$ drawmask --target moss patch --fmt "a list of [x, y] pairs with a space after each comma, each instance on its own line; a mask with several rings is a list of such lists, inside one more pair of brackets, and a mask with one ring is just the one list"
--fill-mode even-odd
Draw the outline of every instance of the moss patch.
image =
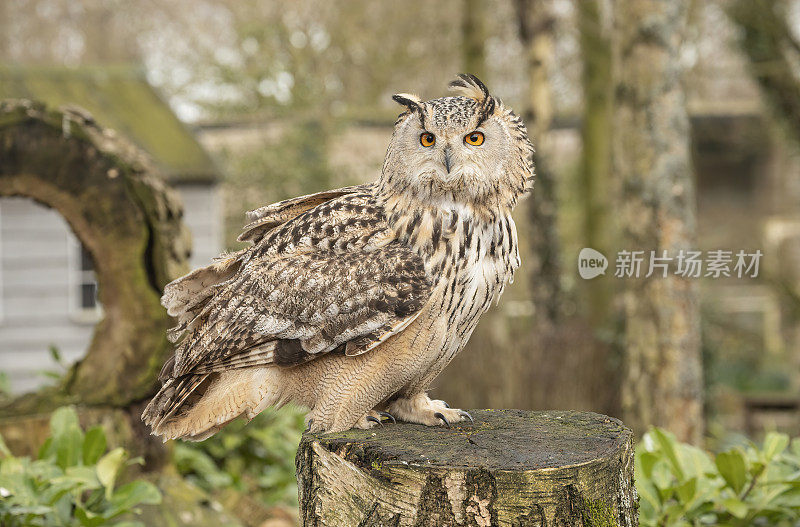
[[587, 526], [596, 527], [619, 527], [619, 523], [614, 508], [601, 500], [594, 500], [583, 498], [583, 504], [584, 516]]

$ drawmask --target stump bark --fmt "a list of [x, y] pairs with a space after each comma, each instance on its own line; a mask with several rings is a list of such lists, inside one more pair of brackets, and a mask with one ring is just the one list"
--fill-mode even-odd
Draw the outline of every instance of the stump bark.
[[624, 527], [637, 526], [637, 498], [633, 483], [633, 441], [631, 431], [616, 419], [589, 412], [497, 410], [473, 410], [475, 422], [455, 424], [451, 429], [407, 424], [390, 424], [371, 430], [354, 430], [332, 434], [304, 434], [296, 459], [301, 517], [305, 526], [401, 526]]

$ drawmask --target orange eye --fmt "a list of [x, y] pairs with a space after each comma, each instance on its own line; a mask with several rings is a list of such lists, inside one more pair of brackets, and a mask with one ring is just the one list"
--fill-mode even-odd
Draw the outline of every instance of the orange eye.
[[420, 142], [422, 146], [426, 147], [430, 147], [434, 145], [436, 140], [435, 135], [429, 132], [425, 132], [420, 135]]
[[465, 143], [475, 146], [479, 146], [483, 144], [485, 138], [483, 133], [478, 131], [474, 131], [464, 137]]

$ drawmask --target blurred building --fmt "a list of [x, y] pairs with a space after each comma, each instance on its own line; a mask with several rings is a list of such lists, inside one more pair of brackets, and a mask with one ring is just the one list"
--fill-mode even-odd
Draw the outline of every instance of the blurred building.
[[[83, 355], [93, 334], [95, 323], [102, 317], [102, 307], [97, 300], [97, 288], [90, 256], [73, 234], [66, 222], [57, 212], [25, 198], [0, 198], [0, 370], [8, 375], [14, 392], [31, 390], [47, 380], [43, 370], [61, 371], [50, 355], [58, 355], [63, 363], [71, 363]], [[210, 157], [187, 128], [148, 83], [140, 70], [132, 67], [58, 68], [0, 66], [0, 98], [24, 98], [41, 101], [53, 107], [68, 105], [85, 109], [103, 126], [123, 134], [151, 156], [167, 180], [179, 192], [184, 204], [184, 221], [193, 235], [192, 267], [203, 265], [222, 250], [222, 205], [218, 189], [219, 176]]]

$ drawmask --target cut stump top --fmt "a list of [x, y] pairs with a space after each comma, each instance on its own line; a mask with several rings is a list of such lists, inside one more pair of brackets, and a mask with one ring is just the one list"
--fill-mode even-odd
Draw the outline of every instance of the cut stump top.
[[489, 470], [524, 471], [569, 467], [594, 462], [615, 455], [631, 440], [631, 432], [617, 419], [590, 412], [560, 411], [485, 410], [470, 410], [475, 422], [458, 423], [449, 428], [407, 424], [388, 424], [368, 430], [353, 430], [330, 434], [305, 434], [303, 441], [315, 441], [326, 450], [339, 453], [348, 461], [359, 466], [371, 466], [393, 464], [449, 468], [481, 467]]
[[636, 527], [636, 495], [633, 484], [633, 460], [632, 433], [616, 419], [590, 412], [498, 410], [472, 410], [475, 422], [459, 423], [450, 428], [393, 423], [369, 430], [351, 430], [343, 433], [303, 435], [297, 458], [300, 509], [303, 524], [310, 527], [337, 526], [385, 527], [458, 526], [540, 527], [593, 526]]

